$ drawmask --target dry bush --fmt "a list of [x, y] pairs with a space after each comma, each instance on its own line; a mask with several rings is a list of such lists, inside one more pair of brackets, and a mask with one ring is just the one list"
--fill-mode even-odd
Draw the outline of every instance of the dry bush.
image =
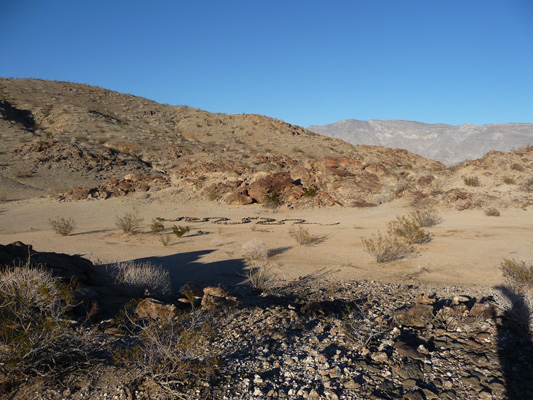
[[128, 262], [120, 262], [112, 264], [106, 266], [106, 270], [113, 284], [123, 289], [132, 296], [143, 296], [147, 290], [151, 294], [159, 296], [165, 296], [171, 294], [171, 287], [169, 271], [164, 269], [160, 266], [156, 266], [148, 262], [140, 263], [130, 261]]
[[216, 371], [220, 368], [217, 351], [212, 344], [217, 332], [217, 322], [212, 315], [195, 311], [188, 313], [181, 313], [175, 316], [158, 320], [137, 320], [134, 316], [133, 310], [130, 306], [119, 319], [132, 337], [132, 344], [127, 347], [118, 347], [112, 350], [113, 359], [115, 364], [128, 370], [133, 380], [149, 377], [160, 386], [166, 396], [183, 399], [189, 398], [187, 393], [193, 386], [198, 390], [206, 390], [206, 384], [214, 376]]
[[168, 233], [164, 233], [159, 236], [161, 242], [164, 246], [168, 246], [170, 242], [171, 236], [172, 235]]
[[403, 239], [395, 235], [388, 235], [384, 236], [379, 231], [378, 234], [373, 236], [369, 239], [363, 239], [362, 242], [366, 251], [376, 258], [377, 263], [381, 263], [393, 261], [413, 255], [415, 251], [413, 247]]
[[269, 255], [269, 250], [265, 243], [261, 241], [255, 239], [245, 243], [242, 247], [243, 257], [249, 261], [258, 260], [262, 260], [266, 259]]
[[506, 184], [510, 184], [508, 185], [514, 184], [516, 183], [515, 179], [511, 177], [507, 177], [507, 176], [503, 178], [503, 182]]
[[415, 210], [409, 214], [412, 219], [417, 222], [420, 227], [429, 227], [434, 226], [442, 222], [442, 218], [438, 214], [438, 210], [428, 208], [428, 209]]
[[369, 311], [354, 304], [344, 313], [342, 328], [347, 339], [359, 350], [364, 350], [376, 342], [382, 337], [385, 330], [378, 320], [369, 316]]
[[463, 180], [465, 185], [468, 186], [476, 187], [480, 186], [480, 182], [478, 177], [474, 176], [475, 177], [464, 177]]
[[521, 187], [522, 189], [523, 190], [527, 192], [533, 192], [533, 178], [530, 178], [524, 182]]
[[395, 235], [403, 239], [410, 244], [420, 244], [428, 242], [430, 239], [429, 233], [422, 229], [419, 223], [414, 217], [410, 216], [402, 216], [397, 218], [397, 220], [389, 222], [388, 226], [388, 230], [390, 235]]
[[56, 217], [57, 218], [49, 219], [49, 223], [53, 230], [58, 234], [63, 236], [67, 236], [73, 232], [76, 227], [76, 223], [72, 218]]
[[498, 209], [494, 208], [489, 208], [485, 210], [485, 214], [488, 216], [500, 216], [500, 211]]
[[188, 226], [184, 227], [180, 226], [175, 226], [175, 224], [172, 228], [173, 232], [178, 238], [182, 237], [187, 233], [191, 230], [190, 229]]
[[533, 264], [529, 264], [523, 261], [517, 261], [513, 259], [505, 259], [502, 261], [501, 268], [502, 272], [507, 285], [511, 287], [520, 291], [526, 291], [533, 288]]
[[301, 245], [311, 245], [316, 244], [320, 242], [320, 238], [318, 236], [310, 234], [308, 230], [301, 225], [292, 225], [289, 231], [289, 236], [293, 238]]
[[164, 230], [164, 225], [160, 220], [156, 219], [152, 220], [151, 228], [151, 232], [154, 234], [156, 234]]
[[[62, 283], [48, 271], [39, 266], [31, 266], [29, 261], [24, 265], [5, 267], [0, 274], [0, 375], [14, 383], [31, 375], [50, 376], [75, 365], [86, 357], [86, 345], [81, 332], [73, 330], [67, 320], [68, 312], [71, 308], [73, 299], [73, 287]], [[0, 378], [0, 388], [5, 384]]]
[[245, 275], [246, 278], [245, 283], [249, 284], [255, 291], [262, 293], [270, 293], [277, 287], [278, 283], [278, 279], [275, 272], [273, 268], [267, 261], [263, 260], [259, 265], [252, 264], [248, 270]]
[[524, 171], [524, 166], [521, 164], [517, 163], [513, 163], [510, 167], [512, 171], [513, 170], [520, 172]]
[[138, 216], [138, 213], [134, 211], [135, 212], [129, 212], [125, 214], [125, 215], [121, 217], [117, 216], [116, 219], [116, 226], [122, 229], [123, 233], [131, 234], [135, 234], [138, 230], [140, 226], [144, 219]]

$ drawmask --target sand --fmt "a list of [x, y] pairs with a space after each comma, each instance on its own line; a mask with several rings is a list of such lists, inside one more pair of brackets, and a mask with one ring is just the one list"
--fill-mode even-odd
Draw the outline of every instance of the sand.
[[[387, 263], [378, 263], [364, 250], [361, 240], [386, 229], [388, 221], [412, 211], [405, 202], [397, 201], [377, 207], [360, 209], [336, 207], [301, 210], [268, 210], [258, 205], [244, 206], [228, 206], [214, 202], [196, 202], [192, 204], [175, 204], [170, 200], [153, 200], [149, 198], [132, 197], [100, 201], [58, 202], [49, 198], [34, 199], [0, 204], [0, 243], [5, 244], [17, 241], [32, 244], [35, 250], [78, 254], [96, 262], [106, 263], [118, 261], [150, 261], [170, 270], [174, 284], [179, 285], [189, 281], [204, 285], [220, 285], [228, 287], [242, 283], [248, 266], [243, 258], [242, 245], [251, 240], [260, 240], [277, 253], [268, 261], [281, 279], [290, 280], [311, 276], [320, 280], [359, 280], [363, 279], [400, 282], [420, 282], [444, 285], [491, 287], [503, 283], [499, 265], [504, 258], [529, 260], [533, 258], [533, 211], [518, 209], [503, 209], [500, 217], [487, 217], [482, 210], [460, 211], [438, 210], [443, 221], [438, 225], [427, 229], [431, 234], [431, 242], [416, 246], [418, 253], [415, 257]], [[312, 246], [301, 246], [288, 234], [291, 224], [266, 226], [249, 224], [219, 225], [210, 222], [196, 223], [175, 223], [190, 226], [191, 232], [179, 240], [173, 234], [169, 246], [164, 246], [158, 236], [150, 233], [150, 223], [154, 217], [175, 218], [180, 216], [203, 217], [227, 217], [238, 222], [242, 217], [302, 218], [312, 223], [304, 226], [312, 234], [320, 236], [324, 241]], [[135, 235], [125, 235], [115, 225], [116, 218], [135, 209], [144, 220], [141, 232]], [[77, 221], [77, 228], [71, 236], [63, 237], [53, 232], [47, 220], [56, 216], [71, 217]], [[170, 233], [172, 224], [167, 222], [165, 231]]]

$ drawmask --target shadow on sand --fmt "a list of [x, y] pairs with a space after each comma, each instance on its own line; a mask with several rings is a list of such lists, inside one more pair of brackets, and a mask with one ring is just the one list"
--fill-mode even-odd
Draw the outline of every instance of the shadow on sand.
[[505, 380], [505, 384], [508, 400], [514, 400], [533, 399], [533, 351], [532, 334], [530, 331], [530, 320], [531, 318], [529, 306], [523, 294], [515, 291], [509, 287], [501, 286], [496, 288], [509, 303], [510, 307], [504, 312], [500, 321], [496, 320], [498, 332], [498, 353], [500, 362]]

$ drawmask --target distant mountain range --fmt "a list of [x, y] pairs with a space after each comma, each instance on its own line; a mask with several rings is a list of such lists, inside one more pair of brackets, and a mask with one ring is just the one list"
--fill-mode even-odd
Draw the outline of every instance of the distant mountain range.
[[376, 145], [392, 148], [402, 148], [414, 153], [442, 162], [448, 165], [455, 165], [467, 160], [478, 159], [491, 150], [508, 151], [519, 146], [533, 144], [533, 124], [527, 123], [513, 123], [478, 125], [467, 124], [458, 126], [443, 124], [428, 124], [419, 122], [398, 120], [375, 120], [363, 121], [350, 119], [323, 126], [314, 125], [308, 126], [308, 130], [324, 135], [341, 139], [351, 144]]

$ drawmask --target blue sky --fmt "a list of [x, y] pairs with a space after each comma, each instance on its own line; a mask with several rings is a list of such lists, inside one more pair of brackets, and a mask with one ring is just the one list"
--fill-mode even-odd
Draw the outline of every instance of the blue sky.
[[343, 119], [404, 119], [430, 123], [473, 124], [516, 122], [533, 122], [533, 0], [367, 0], [363, 1], [253, 0], [123, 1], [119, 0], [85, 1], [0, 0], [0, 77], [26, 77], [80, 82], [149, 98], [162, 103], [191, 106], [214, 112], [263, 114], [303, 126], [328, 124]]

